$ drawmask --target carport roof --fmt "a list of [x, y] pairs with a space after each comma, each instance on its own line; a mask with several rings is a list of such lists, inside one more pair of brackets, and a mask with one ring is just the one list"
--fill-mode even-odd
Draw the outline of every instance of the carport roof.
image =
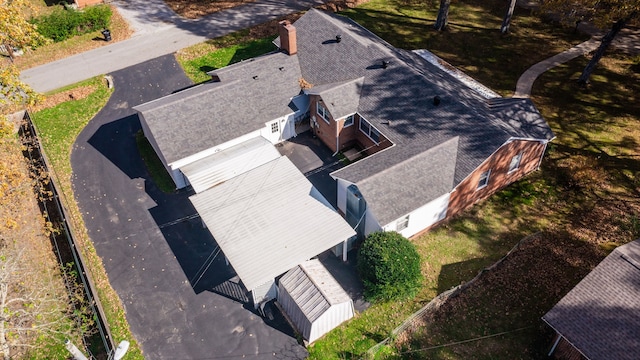
[[301, 263], [342, 242], [355, 235], [355, 231], [345, 221], [299, 171], [287, 157], [281, 157], [189, 198], [227, 258], [248, 290], [262, 285]]

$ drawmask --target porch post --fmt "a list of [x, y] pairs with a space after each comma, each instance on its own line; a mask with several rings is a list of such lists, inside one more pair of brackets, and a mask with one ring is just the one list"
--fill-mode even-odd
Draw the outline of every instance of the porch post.
[[348, 239], [343, 242], [343, 247], [342, 258], [343, 262], [346, 262], [347, 260], [347, 255], [348, 243]]

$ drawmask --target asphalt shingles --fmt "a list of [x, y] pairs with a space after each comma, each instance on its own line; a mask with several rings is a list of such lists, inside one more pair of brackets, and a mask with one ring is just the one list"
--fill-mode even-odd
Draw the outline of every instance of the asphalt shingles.
[[77, 139], [71, 157], [74, 192], [91, 239], [106, 269], [110, 282], [124, 305], [132, 331], [147, 359], [286, 358], [304, 358], [307, 351], [288, 334], [291, 330], [277, 314], [273, 320], [265, 320], [230, 296], [214, 292], [233, 275], [220, 256], [201, 274], [201, 266], [217, 245], [197, 218], [173, 223], [179, 219], [195, 214], [184, 192], [169, 195], [161, 193], [150, 180], [136, 147], [134, 134], [140, 129], [139, 119], [130, 107], [164, 96], [191, 84], [172, 56], [167, 55], [113, 73], [115, 90], [107, 105], [90, 122]]

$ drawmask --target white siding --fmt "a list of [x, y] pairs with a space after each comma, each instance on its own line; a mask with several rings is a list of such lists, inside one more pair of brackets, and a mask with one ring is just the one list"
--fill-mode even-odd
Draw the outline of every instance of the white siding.
[[346, 200], [347, 188], [351, 185], [353, 185], [353, 183], [347, 181], [339, 178], [336, 178], [337, 182], [337, 205], [342, 214], [346, 214]]
[[366, 211], [365, 224], [364, 235], [367, 236], [370, 234], [374, 232], [380, 231], [383, 229], [382, 228], [372, 212], [368, 207]]
[[[408, 238], [441, 220], [446, 217], [449, 201], [450, 194], [447, 193], [408, 214], [409, 216], [409, 220], [408, 227], [400, 231], [399, 231], [403, 236]], [[396, 231], [398, 221], [401, 221], [406, 215], [384, 226], [385, 231]]]
[[348, 295], [320, 262], [319, 260], [315, 259], [304, 262], [287, 272], [280, 280], [278, 288], [278, 301], [285, 312], [303, 338], [311, 343], [345, 321], [353, 317], [355, 313], [352, 300]]
[[277, 294], [277, 288], [275, 282], [275, 280], [271, 280], [262, 285], [259, 286], [251, 290], [252, 298], [255, 308], [257, 308], [261, 302], [265, 302], [276, 298]]
[[[295, 130], [294, 117], [293, 113], [286, 116], [265, 123], [265, 127], [260, 131], [261, 136], [270, 141], [271, 143], [276, 144], [293, 136], [295, 136]], [[273, 133], [272, 129], [272, 124], [278, 124], [278, 131]]]

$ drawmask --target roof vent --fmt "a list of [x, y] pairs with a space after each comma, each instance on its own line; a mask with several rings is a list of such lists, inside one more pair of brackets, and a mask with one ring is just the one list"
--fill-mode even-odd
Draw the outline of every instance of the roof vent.
[[256, 75], [252, 77], [255, 81], [256, 80], [258, 79], [258, 75]]
[[284, 70], [284, 67], [279, 67], [279, 70], [282, 71]]
[[381, 65], [383, 69], [385, 69], [389, 66], [390, 62], [391, 61], [386, 60], [382, 60]]
[[342, 39], [341, 35], [336, 35], [335, 39], [336, 43], [340, 43]]
[[437, 106], [441, 103], [441, 99], [438, 95], [434, 96], [433, 100], [433, 104], [436, 106]]

